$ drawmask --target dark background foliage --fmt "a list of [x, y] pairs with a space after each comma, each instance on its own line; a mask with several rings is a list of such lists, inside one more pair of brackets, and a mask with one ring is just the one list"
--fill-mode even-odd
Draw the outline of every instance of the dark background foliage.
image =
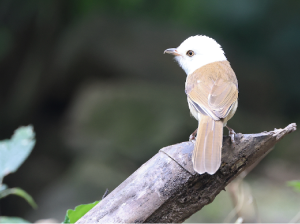
[[[167, 0], [15, 0], [0, 0], [0, 139], [9, 138], [15, 129], [21, 125], [33, 124], [37, 135], [37, 144], [31, 155], [18, 172], [5, 178], [3, 182], [12, 187], [19, 186], [28, 191], [37, 201], [39, 209], [34, 211], [20, 198], [10, 196], [0, 201], [1, 215], [20, 216], [33, 221], [42, 218], [55, 218], [62, 221], [66, 210], [82, 203], [88, 203], [100, 199], [106, 188], [113, 189], [162, 147], [187, 140], [189, 135], [197, 126], [196, 121], [190, 117], [184, 92], [185, 74], [170, 56], [161, 54], [167, 48], [176, 47], [190, 35], [203, 34], [213, 37], [221, 44], [239, 80], [239, 107], [235, 116], [228, 124], [238, 132], [247, 133], [259, 132], [283, 127], [290, 123], [299, 121], [300, 45], [300, 0], [229, 0], [225, 1]], [[287, 222], [299, 208], [300, 200], [285, 184], [286, 180], [299, 179], [299, 134], [296, 132], [282, 141], [248, 177], [263, 222]], [[189, 221], [220, 222], [230, 212], [230, 199], [223, 193], [212, 203]], [[224, 202], [229, 204], [225, 209]]]

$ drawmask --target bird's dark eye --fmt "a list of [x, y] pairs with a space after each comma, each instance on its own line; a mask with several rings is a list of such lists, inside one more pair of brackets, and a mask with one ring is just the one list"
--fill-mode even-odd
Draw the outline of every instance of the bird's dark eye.
[[187, 56], [192, 57], [194, 55], [194, 51], [190, 50], [189, 49], [186, 53]]

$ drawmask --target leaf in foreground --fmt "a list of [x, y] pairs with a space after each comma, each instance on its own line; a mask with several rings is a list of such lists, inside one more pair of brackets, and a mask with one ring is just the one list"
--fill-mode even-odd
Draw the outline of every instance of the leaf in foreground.
[[287, 184], [287, 185], [293, 188], [294, 190], [295, 191], [300, 192], [300, 181], [296, 180], [292, 181], [288, 181]]
[[12, 194], [15, 195], [19, 196], [25, 199], [33, 208], [37, 208], [37, 205], [31, 196], [26, 192], [20, 188], [11, 188], [7, 189], [0, 191], [0, 199]]
[[63, 223], [75, 223], [77, 221], [90, 210], [96, 205], [100, 202], [99, 201], [95, 201], [94, 203], [87, 204], [83, 204], [75, 207], [75, 210], [70, 209], [66, 211], [68, 212], [67, 213], [65, 219]]
[[0, 223], [31, 223], [29, 222], [28, 221], [18, 217], [14, 217], [0, 216]]
[[16, 130], [13, 135], [11, 139], [7, 140], [4, 140], [0, 141], [0, 181], [5, 176], [10, 173], [15, 172], [28, 156], [32, 150], [35, 144], [35, 134], [32, 126], [27, 126], [25, 127], [21, 127]]

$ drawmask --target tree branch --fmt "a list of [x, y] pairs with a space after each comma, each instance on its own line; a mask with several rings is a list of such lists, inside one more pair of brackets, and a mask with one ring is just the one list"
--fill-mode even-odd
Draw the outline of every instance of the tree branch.
[[250, 167], [266, 155], [273, 147], [278, 142], [287, 134], [296, 130], [296, 125], [294, 122], [283, 129], [276, 129], [273, 131], [256, 134], [235, 134], [236, 145], [232, 145], [229, 136], [223, 137], [222, 162], [220, 169], [213, 175], [206, 174], [200, 175], [193, 170], [191, 159], [192, 153], [194, 146], [193, 142], [185, 142], [163, 148], [155, 155], [138, 169], [97, 205], [81, 218], [77, 223], [114, 223], [118, 222], [127, 223], [159, 223], [182, 222], [204, 206], [212, 202], [217, 195], [236, 177], [243, 171]]

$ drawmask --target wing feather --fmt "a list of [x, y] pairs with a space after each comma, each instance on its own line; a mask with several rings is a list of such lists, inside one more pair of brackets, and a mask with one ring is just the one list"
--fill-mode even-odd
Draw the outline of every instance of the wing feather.
[[192, 74], [188, 76], [186, 84], [186, 90], [188, 97], [193, 103], [195, 108], [202, 108], [197, 112], [201, 113], [205, 112], [205, 114], [211, 117], [215, 120], [218, 120], [227, 116], [231, 108], [233, 103], [237, 100], [238, 96], [237, 80], [233, 71], [230, 66], [229, 62], [217, 62], [216, 61], [217, 65], [214, 63], [204, 66], [197, 70]]

